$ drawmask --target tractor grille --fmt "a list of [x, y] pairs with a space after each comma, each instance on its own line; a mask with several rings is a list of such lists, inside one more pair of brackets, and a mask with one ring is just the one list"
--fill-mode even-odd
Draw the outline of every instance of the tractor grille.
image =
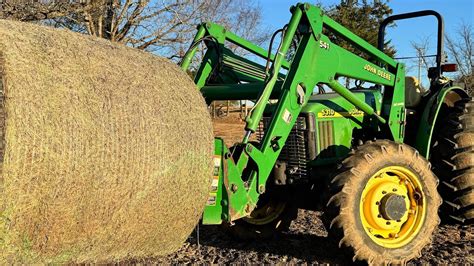
[[[278, 160], [287, 164], [286, 169], [286, 173], [287, 177], [293, 179], [293, 182], [300, 183], [308, 178], [308, 170], [307, 163], [309, 160], [308, 143], [307, 139], [309, 131], [307, 126], [306, 117], [298, 117], [296, 122], [279, 156]], [[268, 127], [271, 120], [269, 117], [264, 117], [261, 122], [257, 133], [257, 137], [260, 142], [263, 138], [264, 132]]]

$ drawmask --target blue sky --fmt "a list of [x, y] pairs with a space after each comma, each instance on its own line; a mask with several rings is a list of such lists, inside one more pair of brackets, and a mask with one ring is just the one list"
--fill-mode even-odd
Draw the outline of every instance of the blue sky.
[[[388, 3], [392, 8], [395, 14], [431, 9], [441, 13], [444, 18], [445, 24], [445, 34], [454, 34], [458, 25], [463, 21], [467, 23], [474, 24], [474, 0], [392, 0]], [[410, 20], [401, 21], [397, 22], [397, 27], [388, 29], [387, 32], [387, 38], [391, 39], [397, 50], [397, 56], [415, 56], [416, 54], [411, 45], [411, 41], [418, 42], [429, 37], [430, 43], [430, 49], [429, 54], [434, 54], [436, 51], [437, 26], [435, 17], [424, 17]], [[279, 0], [259, 0], [260, 4], [263, 10], [263, 20], [264, 24], [272, 29], [278, 29], [289, 21], [291, 14], [289, 11], [290, 6], [295, 4], [301, 1]], [[326, 6], [337, 4], [339, 0], [320, 0], [321, 3]], [[311, 2], [315, 3], [315, 1], [306, 1]], [[405, 63], [410, 64], [410, 62]]]

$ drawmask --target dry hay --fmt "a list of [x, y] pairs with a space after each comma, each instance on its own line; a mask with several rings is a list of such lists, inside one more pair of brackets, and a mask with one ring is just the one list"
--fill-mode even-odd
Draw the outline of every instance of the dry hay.
[[67, 31], [60, 31], [35, 25], [0, 20], [0, 75], [3, 82], [1, 116], [3, 121], [2, 168], [0, 183], [0, 263], [22, 263], [103, 262], [162, 255], [176, 250], [191, 232], [199, 218], [205, 203], [210, 183], [212, 147], [212, 126], [204, 101], [191, 80], [173, 63], [144, 52]]

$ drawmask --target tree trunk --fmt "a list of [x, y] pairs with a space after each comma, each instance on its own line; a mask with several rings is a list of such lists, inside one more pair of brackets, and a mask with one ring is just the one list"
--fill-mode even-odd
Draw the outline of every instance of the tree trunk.
[[103, 34], [103, 38], [111, 40], [110, 39], [112, 38], [111, 33], [112, 25], [114, 17], [114, 4], [115, 0], [105, 0], [104, 6], [104, 15], [103, 30], [102, 28]]

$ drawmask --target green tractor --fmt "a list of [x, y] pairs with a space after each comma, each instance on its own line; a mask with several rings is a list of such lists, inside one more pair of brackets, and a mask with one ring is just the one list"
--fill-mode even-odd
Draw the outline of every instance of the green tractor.
[[[193, 43], [180, 64], [183, 70], [189, 71], [199, 44], [204, 42], [206, 51], [197, 68], [195, 82], [208, 103], [217, 100], [251, 100], [256, 102], [246, 119], [245, 131], [240, 142], [228, 148], [220, 137], [215, 139], [214, 175], [211, 190], [202, 220], [203, 224], [222, 224], [234, 234], [247, 239], [270, 237], [288, 228], [296, 213], [297, 208], [323, 209], [329, 236], [352, 253], [354, 260], [364, 260], [370, 263], [402, 263], [419, 256], [423, 247], [430, 243], [434, 231], [440, 222], [437, 211], [441, 208], [443, 216], [465, 223], [473, 222], [474, 214], [473, 101], [463, 88], [453, 85], [453, 81], [443, 76], [443, 72], [454, 71], [456, 65], [444, 63], [443, 42], [443, 19], [436, 11], [422, 11], [388, 17], [380, 26], [378, 49], [325, 15], [321, 9], [313, 5], [300, 3], [291, 8], [292, 16], [290, 22], [274, 34], [268, 51], [228, 31], [224, 27], [211, 23], [200, 24]], [[430, 15], [438, 19], [438, 39], [436, 65], [428, 70], [428, 77], [431, 83], [429, 90], [423, 90], [415, 78], [405, 76], [405, 66], [384, 53], [384, 29], [392, 21]], [[360, 57], [330, 41], [330, 33], [342, 38], [366, 56]], [[281, 33], [281, 42], [273, 55], [271, 48], [277, 33]], [[345, 87], [338, 80], [344, 78], [355, 80], [353, 89]], [[246, 51], [245, 57], [235, 53], [235, 46]]]

